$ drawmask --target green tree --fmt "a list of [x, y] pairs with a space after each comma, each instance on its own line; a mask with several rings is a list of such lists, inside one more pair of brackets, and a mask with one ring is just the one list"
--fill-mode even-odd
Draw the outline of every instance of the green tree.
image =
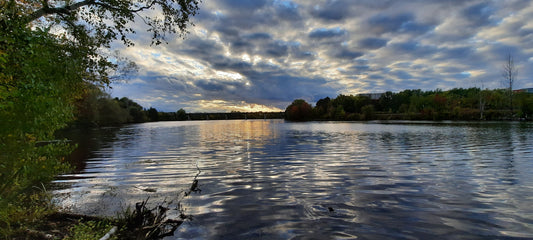
[[119, 103], [116, 99], [108, 98], [99, 98], [98, 108], [99, 114], [98, 125], [102, 125], [106, 126], [127, 123], [130, 118], [129, 114], [127, 109], [121, 107]]
[[126, 97], [124, 97], [120, 99], [117, 99], [121, 107], [127, 110], [129, 116], [127, 122], [130, 122], [139, 123], [148, 121], [145, 111], [143, 111], [143, 107], [137, 103], [130, 99]]
[[362, 118], [365, 120], [371, 120], [375, 118], [375, 110], [374, 105], [366, 105], [362, 107]]
[[525, 118], [526, 119], [531, 119], [533, 115], [533, 94], [529, 93], [519, 93], [517, 97], [518, 99], [518, 103], [520, 107], [521, 117]]
[[[93, 85], [102, 86], [110, 83], [110, 71], [118, 68], [119, 64], [111, 62], [106, 55], [102, 55], [101, 47], [108, 47], [112, 40], [120, 39], [128, 46], [132, 42], [126, 37], [134, 31], [127, 25], [137, 16], [142, 18], [152, 33], [152, 43], [158, 44], [164, 40], [167, 33], [184, 33], [189, 22], [189, 16], [196, 15], [198, 8], [198, 1], [149, 0], [129, 1], [103, 0], [58, 1], [40, 0], [0, 0], [0, 235], [8, 239], [13, 227], [22, 225], [22, 221], [35, 221], [36, 205], [19, 199], [37, 199], [28, 195], [34, 187], [51, 180], [56, 174], [66, 169], [66, 165], [62, 160], [62, 156], [68, 153], [72, 147], [63, 142], [55, 141], [54, 133], [65, 126], [74, 119], [76, 103], [91, 90], [89, 86]], [[116, 100], [110, 108], [122, 109]], [[93, 108], [89, 111], [103, 113], [104, 109]]]
[[152, 107], [150, 107], [147, 112], [148, 114], [149, 121], [153, 121], [151, 122], [158, 121], [159, 119], [159, 115], [157, 109], [156, 109]]
[[76, 101], [75, 104], [77, 110], [75, 113], [77, 123], [85, 126], [89, 126], [98, 125], [99, 120], [100, 116], [99, 105], [100, 101], [98, 100], [107, 96], [101, 89], [95, 85], [88, 85], [84, 92], [82, 94], [81, 98]]
[[346, 113], [343, 107], [343, 105], [338, 105], [335, 109], [334, 113], [333, 115], [335, 120], [344, 120], [346, 116]]
[[78, 111], [76, 115], [77, 119], [77, 123], [83, 126], [100, 126], [115, 125], [127, 123], [135, 123], [146, 122], [148, 119], [146, 113], [141, 105], [126, 97], [120, 98], [113, 98], [96, 86], [90, 86], [85, 93], [80, 101], [76, 102]]
[[331, 99], [328, 97], [327, 97], [317, 101], [315, 108], [313, 109], [315, 114], [318, 118], [328, 118], [330, 108], [332, 107], [331, 103]]
[[378, 101], [379, 103], [380, 109], [383, 111], [387, 111], [392, 112], [394, 108], [394, 104], [393, 99], [394, 94], [390, 91], [386, 91], [382, 96], [381, 95]]
[[354, 96], [352, 95], [345, 95], [341, 94], [336, 97], [336, 98], [332, 100], [332, 105], [336, 108], [338, 108], [338, 106], [342, 106], [343, 110], [349, 113], [353, 113], [356, 112], [356, 100]]
[[177, 120], [181, 121], [186, 120], [187, 120], [187, 114], [185, 110], [181, 108], [176, 112], [176, 116]]
[[32, 199], [27, 194], [32, 188], [52, 179], [54, 175], [65, 170], [67, 166], [62, 160], [62, 156], [68, 153], [71, 148], [67, 143], [55, 141], [54, 133], [65, 126], [73, 119], [74, 103], [80, 96], [85, 84], [82, 74], [88, 66], [82, 49], [78, 48], [77, 44], [50, 36], [46, 31], [26, 29], [16, 21], [7, 21], [4, 9], [0, 7], [0, 75], [0, 235], [5, 239], [13, 231], [12, 226], [19, 226], [22, 221], [32, 221], [36, 212], [43, 212], [36, 209], [36, 205], [25, 200]]

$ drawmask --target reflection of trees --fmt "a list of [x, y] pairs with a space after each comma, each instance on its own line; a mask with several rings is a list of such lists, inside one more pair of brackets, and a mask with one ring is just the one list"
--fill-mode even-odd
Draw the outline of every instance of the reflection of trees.
[[95, 129], [88, 128], [70, 129], [64, 130], [57, 134], [60, 136], [71, 140], [77, 147], [67, 158], [67, 160], [71, 165], [75, 167], [75, 172], [81, 171], [85, 169], [88, 159], [95, 157], [95, 152], [96, 152], [103, 148], [109, 147], [114, 140], [117, 133], [120, 129], [112, 127]]

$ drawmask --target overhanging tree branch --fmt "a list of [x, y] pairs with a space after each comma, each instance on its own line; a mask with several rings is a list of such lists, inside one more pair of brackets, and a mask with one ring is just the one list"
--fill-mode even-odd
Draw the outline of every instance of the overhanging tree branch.
[[95, 3], [95, 0], [84, 0], [86, 1], [79, 2], [61, 7], [58, 7], [52, 8], [49, 6], [47, 1], [44, 1], [43, 6], [43, 7], [30, 14], [29, 15], [27, 19], [27, 23], [33, 22], [41, 17], [48, 15], [55, 14], [64, 14], [69, 15], [73, 13], [73, 11], [74, 11], [84, 6], [90, 5]]
[[[131, 45], [131, 41], [128, 40], [127, 34], [135, 32], [132, 29], [127, 27], [127, 23], [134, 21], [134, 16], [138, 15], [148, 27], [147, 31], [152, 32], [152, 44], [158, 44], [164, 41], [167, 33], [180, 35], [187, 33], [186, 28], [190, 23], [190, 16], [196, 15], [199, 9], [198, 5], [201, 0], [144, 0], [130, 1], [122, 0], [118, 1], [114, 0], [85, 0], [72, 3], [68, 3], [71, 1], [58, 1], [50, 2], [47, 0], [39, 0], [41, 7], [29, 13], [22, 17], [23, 21], [28, 24], [42, 17], [50, 16], [53, 21], [54, 18], [60, 22], [65, 20], [67, 15], [70, 20], [79, 24], [90, 25], [93, 32], [93, 37], [105, 40], [100, 42], [109, 42], [113, 39], [121, 39], [127, 45]], [[157, 17], [151, 17], [145, 14], [141, 14], [143, 11], [158, 11], [162, 14]], [[79, 10], [84, 7], [88, 7], [83, 11]], [[66, 5], [59, 6], [61, 3]]]

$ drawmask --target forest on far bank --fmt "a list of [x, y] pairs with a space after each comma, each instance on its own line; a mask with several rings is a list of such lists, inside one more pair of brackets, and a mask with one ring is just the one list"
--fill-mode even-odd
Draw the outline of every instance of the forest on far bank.
[[182, 108], [174, 112], [167, 112], [159, 111], [155, 108], [151, 107], [147, 109], [131, 99], [124, 97], [120, 98], [116, 97], [114, 98], [100, 88], [93, 86], [84, 92], [83, 96], [76, 101], [74, 117], [75, 119], [71, 125], [75, 127], [97, 127], [118, 125], [132, 123], [138, 123], [162, 121], [206, 120], [220, 120], [243, 119], [284, 119], [284, 112], [239, 112], [235, 111], [227, 113], [188, 113]]
[[444, 91], [439, 89], [430, 91], [414, 90], [405, 90], [397, 93], [385, 92], [377, 99], [372, 99], [368, 96], [362, 95], [339, 95], [333, 99], [327, 97], [319, 100], [314, 107], [302, 99], [296, 99], [286, 109], [286, 119], [294, 121], [323, 120], [345, 120], [349, 121], [366, 120], [531, 120], [533, 115], [533, 94], [525, 92], [510, 91], [506, 89], [483, 90], [479, 88], [456, 88]]

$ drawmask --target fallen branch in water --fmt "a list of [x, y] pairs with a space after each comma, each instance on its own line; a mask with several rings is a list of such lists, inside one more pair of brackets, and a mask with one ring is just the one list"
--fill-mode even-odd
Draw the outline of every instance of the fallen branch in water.
[[197, 187], [199, 186], [198, 177], [201, 172], [197, 164], [198, 172], [192, 181], [191, 185], [177, 201], [177, 204], [175, 208], [179, 213], [179, 219], [171, 219], [167, 218], [167, 211], [170, 210], [169, 206], [174, 202], [170, 201], [164, 201], [153, 208], [149, 209], [147, 205], [149, 198], [141, 202], [136, 203], [135, 208], [131, 213], [129, 209], [126, 210], [123, 217], [120, 221], [122, 226], [123, 226], [118, 234], [119, 239], [160, 239], [168, 236], [172, 236], [177, 228], [186, 220], [191, 220], [192, 216], [186, 214], [181, 204], [181, 201], [192, 193], [202, 191]]
[[159, 239], [168, 236], [172, 236], [175, 230], [186, 220], [192, 218], [184, 214], [180, 204], [178, 204], [178, 211], [180, 211], [180, 220], [172, 219], [168, 219], [166, 214], [169, 208], [162, 206], [170, 204], [166, 201], [151, 209], [150, 210], [147, 206], [149, 199], [148, 197], [146, 200], [136, 203], [135, 208], [132, 213], [126, 213], [124, 218], [121, 220], [123, 228], [118, 234], [120, 239]]

